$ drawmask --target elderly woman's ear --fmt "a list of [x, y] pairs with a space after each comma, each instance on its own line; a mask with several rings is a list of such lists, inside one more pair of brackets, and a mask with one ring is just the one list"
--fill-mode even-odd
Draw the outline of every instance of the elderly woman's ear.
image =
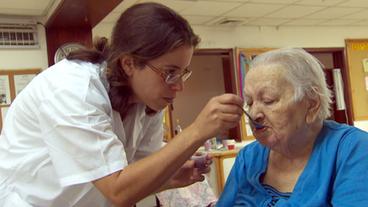
[[310, 124], [314, 122], [318, 119], [321, 107], [321, 103], [320, 96], [316, 95], [316, 96], [311, 98], [307, 98], [307, 106], [306, 121], [307, 124]]

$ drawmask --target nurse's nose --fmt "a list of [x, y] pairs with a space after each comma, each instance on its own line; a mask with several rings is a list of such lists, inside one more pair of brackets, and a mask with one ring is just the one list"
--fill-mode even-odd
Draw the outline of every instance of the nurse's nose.
[[184, 85], [183, 80], [182, 82], [181, 80], [173, 84], [170, 84], [170, 88], [175, 91], [183, 91], [184, 87]]

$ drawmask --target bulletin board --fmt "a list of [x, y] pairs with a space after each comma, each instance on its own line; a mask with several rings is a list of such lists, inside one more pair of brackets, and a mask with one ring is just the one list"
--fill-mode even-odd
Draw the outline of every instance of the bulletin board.
[[[354, 120], [357, 121], [368, 120], [368, 39], [346, 39], [345, 41], [347, 53], [347, 59], [349, 71], [349, 77], [351, 86], [351, 90], [353, 113]], [[366, 65], [366, 67], [363, 66]]]
[[24, 69], [22, 70], [0, 70], [0, 131], [2, 128], [4, 119], [9, 108], [11, 104], [14, 100], [15, 98], [21, 91], [37, 74], [41, 72], [41, 69]]

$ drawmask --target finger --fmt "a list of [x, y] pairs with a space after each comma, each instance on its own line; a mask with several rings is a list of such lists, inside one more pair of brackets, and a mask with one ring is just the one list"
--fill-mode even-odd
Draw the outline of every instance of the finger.
[[207, 152], [205, 157], [206, 159], [206, 165], [209, 166], [211, 165], [213, 161], [213, 157], [208, 153]]
[[195, 152], [193, 156], [201, 156], [205, 154], [202, 152], [197, 152], [199, 151]]
[[222, 124], [227, 125], [229, 125], [238, 124], [238, 123], [240, 120], [242, 116], [238, 114], [228, 114], [222, 113], [224, 114], [219, 115], [219, 120], [222, 121]]
[[238, 114], [242, 115], [243, 113], [242, 108], [237, 105], [233, 104], [224, 104], [220, 105], [218, 110], [222, 112], [223, 113], [236, 114]]
[[210, 172], [211, 171], [211, 167], [209, 166], [205, 168], [198, 169], [198, 173], [201, 174], [206, 174]]
[[195, 161], [191, 159], [189, 160], [188, 160], [183, 164], [181, 168], [184, 169], [189, 169], [194, 167], [195, 163]]
[[204, 175], [200, 174], [199, 174], [195, 176], [192, 176], [191, 180], [194, 182], [200, 182], [204, 180], [205, 179]]
[[243, 106], [244, 102], [242, 98], [239, 96], [235, 94], [227, 93], [219, 96], [218, 97], [219, 103], [226, 104], [234, 104], [239, 106]]
[[[219, 134], [227, 134], [229, 131], [228, 130], [233, 128], [239, 126], [239, 123], [237, 122], [223, 122], [222, 127], [219, 131]], [[223, 137], [219, 137], [222, 138], [227, 137], [225, 136], [221, 136]]]
[[207, 159], [206, 161], [206, 165], [210, 166], [213, 162], [212, 157], [211, 159]]

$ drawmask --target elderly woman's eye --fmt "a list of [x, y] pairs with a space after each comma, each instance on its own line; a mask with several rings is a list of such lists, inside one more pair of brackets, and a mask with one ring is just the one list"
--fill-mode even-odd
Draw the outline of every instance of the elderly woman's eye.
[[252, 106], [252, 102], [247, 102], [249, 103], [245, 103], [244, 107], [246, 108], [250, 108]]
[[274, 102], [274, 100], [264, 100], [264, 103], [267, 105], [273, 104]]

